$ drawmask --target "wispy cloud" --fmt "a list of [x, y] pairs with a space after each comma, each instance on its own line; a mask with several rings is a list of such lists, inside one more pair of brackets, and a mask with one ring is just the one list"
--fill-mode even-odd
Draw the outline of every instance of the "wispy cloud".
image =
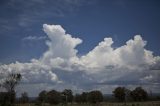
[[[2, 34], [6, 32], [18, 31], [21, 28], [25, 28], [24, 30], [30, 29], [28, 28], [31, 26], [33, 26], [37, 24], [42, 23], [47, 20], [51, 18], [58, 17], [63, 17], [70, 14], [75, 14], [78, 10], [78, 8], [84, 5], [90, 5], [90, 2], [94, 1], [92, 0], [87, 1], [85, 0], [27, 0], [29, 1], [23, 0], [9, 0], [1, 4], [4, 6], [1, 8], [5, 9], [6, 13], [7, 14], [0, 14], [2, 15], [0, 19], [0, 29], [1, 29], [0, 33], [2, 33]], [[12, 12], [12, 14], [10, 17], [10, 12]]]
[[21, 40], [26, 41], [31, 41], [40, 40], [44, 40], [48, 37], [44, 36], [38, 36], [40, 37], [36, 36], [28, 36], [26, 37]]

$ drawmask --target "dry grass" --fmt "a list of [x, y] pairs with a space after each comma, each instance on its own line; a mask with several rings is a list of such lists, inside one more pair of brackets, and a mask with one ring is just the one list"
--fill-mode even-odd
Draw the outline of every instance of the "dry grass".
[[108, 103], [94, 104], [71, 104], [65, 105], [61, 104], [57, 105], [52, 105], [48, 104], [40, 105], [32, 103], [28, 104], [30, 103], [24, 104], [18, 104], [15, 106], [160, 106], [160, 101], [155, 101], [157, 102], [153, 101], [155, 102], [137, 102], [125, 103], [127, 104], [123, 103]]

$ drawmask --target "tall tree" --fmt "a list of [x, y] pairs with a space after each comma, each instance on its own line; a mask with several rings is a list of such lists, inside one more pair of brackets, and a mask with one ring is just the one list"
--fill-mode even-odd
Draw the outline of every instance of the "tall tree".
[[148, 93], [141, 87], [137, 87], [132, 91], [131, 92], [131, 96], [134, 101], [142, 101], [147, 100], [148, 97]]
[[10, 73], [12, 74], [9, 74], [7, 78], [5, 80], [2, 86], [9, 92], [11, 92], [15, 91], [15, 87], [17, 86], [21, 79], [21, 74], [17, 73], [19, 74], [14, 73]]
[[48, 103], [53, 104], [59, 104], [61, 101], [61, 96], [60, 92], [57, 92], [56, 90], [52, 90], [47, 93], [47, 97]]
[[126, 89], [125, 87], [119, 87], [115, 88], [115, 90], [113, 92], [114, 96], [117, 100], [121, 102], [125, 101], [125, 95], [126, 97], [125, 93]]
[[81, 97], [81, 102], [83, 103], [87, 103], [88, 101], [88, 92], [82, 92]]
[[92, 91], [88, 93], [88, 101], [91, 103], [99, 103], [103, 101], [103, 96], [101, 92], [99, 91]]
[[88, 101], [88, 97], [89, 93], [87, 92], [82, 92], [82, 94], [76, 94], [74, 100], [76, 101], [74, 102], [81, 103], [87, 103]]
[[27, 92], [23, 92], [21, 95], [20, 100], [21, 103], [25, 103], [29, 102], [29, 98]]
[[80, 94], [76, 94], [74, 98], [74, 101], [77, 103], [82, 103], [81, 99], [81, 95]]
[[2, 85], [7, 91], [9, 95], [9, 101], [10, 103], [14, 103], [15, 99], [15, 88], [19, 83], [21, 79], [21, 74], [17, 73], [12, 73], [7, 76], [9, 77], [7, 77]]
[[4, 106], [8, 105], [8, 103], [9, 97], [7, 92], [0, 92], [0, 106]]
[[72, 102], [73, 100], [73, 95], [72, 90], [68, 89], [65, 89], [62, 93], [62, 95], [64, 96], [64, 100], [67, 104], [67, 102]]
[[45, 103], [47, 99], [47, 92], [44, 90], [40, 92], [38, 97], [38, 101], [40, 101], [40, 103]]

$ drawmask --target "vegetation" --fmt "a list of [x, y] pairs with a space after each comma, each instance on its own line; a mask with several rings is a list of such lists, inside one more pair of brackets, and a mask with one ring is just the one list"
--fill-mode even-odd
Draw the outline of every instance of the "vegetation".
[[137, 87], [132, 91], [129, 90], [124, 87], [119, 87], [115, 88], [115, 90], [113, 92], [114, 96], [118, 101], [123, 102], [128, 100], [129, 101], [144, 101], [148, 99], [148, 93], [141, 87]]
[[[70, 104], [66, 105], [69, 106], [160, 106], [160, 102], [154, 101], [156, 102], [134, 102], [123, 104], [125, 103], [107, 103], [109, 102], [101, 103], [100, 105], [98, 104], [99, 105], [95, 104], [97, 105], [89, 104], [76, 104], [78, 103]], [[37, 105], [33, 103], [30, 103], [26, 104], [18, 104], [18, 106], [64, 106], [60, 104], [56, 105], [49, 104], [41, 105]]]
[[146, 91], [141, 87], [139, 87], [135, 88], [131, 93], [131, 96], [134, 101], [144, 101], [148, 99], [148, 95]]
[[0, 95], [2, 100], [0, 100], [2, 102], [0, 104], [5, 106], [6, 105], [10, 105], [14, 104], [15, 100], [15, 94], [16, 96], [15, 92], [15, 88], [19, 83], [21, 79], [21, 74], [17, 73], [13, 73], [9, 74], [5, 80], [1, 85], [1, 87], [3, 87], [7, 92], [2, 93], [1, 91], [1, 95]]
[[47, 92], [44, 90], [40, 92], [38, 97], [38, 101], [42, 104], [47, 102]]
[[72, 103], [73, 99], [73, 95], [72, 90], [68, 89], [65, 89], [61, 94], [62, 98], [62, 102], [68, 103], [66, 102], [68, 102]]
[[25, 92], [23, 93], [22, 93], [20, 98], [20, 102], [24, 104], [24, 103], [28, 103], [29, 102], [29, 98], [27, 93]]
[[88, 92], [82, 92], [81, 97], [81, 103], [87, 103], [88, 101]]
[[82, 94], [76, 94], [75, 97], [75, 102], [78, 103], [82, 103], [80, 104], [84, 103], [82, 104], [86, 103], [90, 103], [94, 104], [99, 103], [103, 101], [103, 96], [101, 92], [96, 90], [97, 91], [86, 92], [82, 92]]
[[99, 91], [92, 91], [88, 93], [88, 102], [93, 103], [99, 103], [103, 101], [103, 96], [101, 92]]
[[125, 95], [126, 88], [124, 87], [117, 87], [113, 92], [114, 96], [117, 100], [121, 102], [125, 101], [125, 99], [126, 93]]
[[[35, 102], [31, 104], [28, 104], [31, 106], [35, 104], [35, 105], [40, 106], [40, 105], [43, 106], [47, 104], [47, 106], [53, 105], [57, 105], [61, 104], [63, 105], [72, 104], [72, 106], [79, 106], [84, 105], [88, 106], [90, 104], [94, 104], [98, 105], [99, 104], [102, 106], [117, 106], [115, 105], [122, 106], [140, 106], [144, 104], [145, 104], [144, 101], [145, 101], [150, 104], [150, 103], [154, 104], [155, 102], [149, 102], [146, 100], [149, 100], [149, 96], [147, 92], [141, 87], [137, 87], [133, 90], [126, 89], [125, 87], [118, 87], [113, 90], [113, 97], [114, 97], [112, 103], [105, 102], [104, 99], [106, 100], [109, 98], [107, 98], [103, 95], [101, 91], [95, 90], [88, 92], [82, 92], [81, 94], [77, 94], [73, 95], [73, 93], [71, 89], [65, 89], [61, 92], [54, 90], [46, 91], [44, 90], [40, 92]], [[16, 95], [15, 88], [19, 83], [21, 79], [21, 74], [14, 73], [8, 75], [8, 76], [1, 85], [6, 91], [7, 92], [0, 92], [0, 106], [10, 106], [14, 105], [18, 103], [21, 103], [21, 106], [25, 106], [26, 105], [30, 102], [29, 99], [27, 92], [24, 92], [22, 93], [20, 99], [19, 97], [19, 102], [15, 102], [16, 97], [14, 96]], [[159, 105], [156, 106], [159, 106], [160, 104], [159, 102], [156, 102]], [[156, 100], [160, 100], [159, 99], [155, 99]], [[119, 103], [117, 103], [118, 100]], [[113, 102], [117, 102], [115, 103], [113, 103]], [[147, 105], [150, 106], [152, 106], [151, 105]], [[152, 98], [153, 101], [154, 99]]]
[[48, 92], [47, 95], [47, 99], [48, 103], [53, 104], [59, 104], [61, 101], [61, 96], [59, 92], [55, 90], [52, 90]]

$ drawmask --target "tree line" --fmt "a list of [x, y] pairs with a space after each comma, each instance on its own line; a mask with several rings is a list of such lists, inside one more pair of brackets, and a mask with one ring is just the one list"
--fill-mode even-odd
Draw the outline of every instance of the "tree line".
[[[64, 89], [62, 92], [54, 90], [46, 91], [44, 90], [40, 92], [35, 102], [40, 105], [48, 103], [51, 104], [57, 104], [61, 103], [62, 104], [73, 103], [85, 104], [89, 103], [96, 104], [103, 102], [104, 102], [104, 99], [108, 99], [102, 94], [102, 92], [98, 90], [93, 90], [89, 92], [83, 92], [80, 94], [76, 94], [74, 95], [71, 89]], [[5, 92], [0, 92], [0, 106], [11, 106], [15, 104], [15, 102], [26, 103], [30, 102], [29, 99], [27, 92], [23, 92], [18, 100], [16, 100], [16, 95], [15, 88], [19, 83], [22, 77], [21, 74], [16, 74], [14, 73], [8, 75], [8, 76], [0, 85], [1, 88], [5, 89]], [[137, 87], [133, 90], [128, 89], [124, 87], [118, 87], [113, 90], [113, 95], [111, 95], [115, 98], [116, 102], [120, 102], [137, 101], [146, 101], [149, 99], [149, 95], [146, 90], [145, 90], [141, 87]]]
[[117, 87], [113, 92], [114, 96], [119, 102], [132, 101], [146, 101], [147, 100], [149, 95], [148, 95], [147, 91], [146, 91], [141, 87], [137, 87], [133, 90], [130, 90], [124, 87]]
[[48, 91], [43, 91], [39, 93], [38, 100], [39, 103], [41, 104], [45, 103], [56, 104], [62, 103], [64, 104], [76, 102], [77, 103], [99, 103], [103, 101], [103, 95], [100, 91], [96, 90], [89, 92], [84, 92], [81, 94], [77, 94], [73, 95], [72, 90], [68, 89], [63, 90], [65, 91], [59, 92], [55, 90], [53, 90], [46, 92]]
[[[53, 104], [66, 103], [70, 103], [74, 102], [82, 104], [89, 103], [97, 104], [98, 103], [103, 102], [104, 96], [101, 91], [95, 90], [88, 92], [82, 92], [81, 94], [77, 94], [73, 95], [72, 90], [68, 89], [66, 89], [62, 92], [59, 92], [55, 90], [47, 91], [49, 92], [45, 91], [40, 92], [38, 97], [39, 103], [48, 103]], [[116, 100], [118, 102], [136, 101], [147, 101], [148, 99], [148, 95], [147, 91], [146, 91], [141, 87], [137, 87], [133, 90], [126, 89], [125, 87], [116, 87], [113, 92], [113, 96]]]

